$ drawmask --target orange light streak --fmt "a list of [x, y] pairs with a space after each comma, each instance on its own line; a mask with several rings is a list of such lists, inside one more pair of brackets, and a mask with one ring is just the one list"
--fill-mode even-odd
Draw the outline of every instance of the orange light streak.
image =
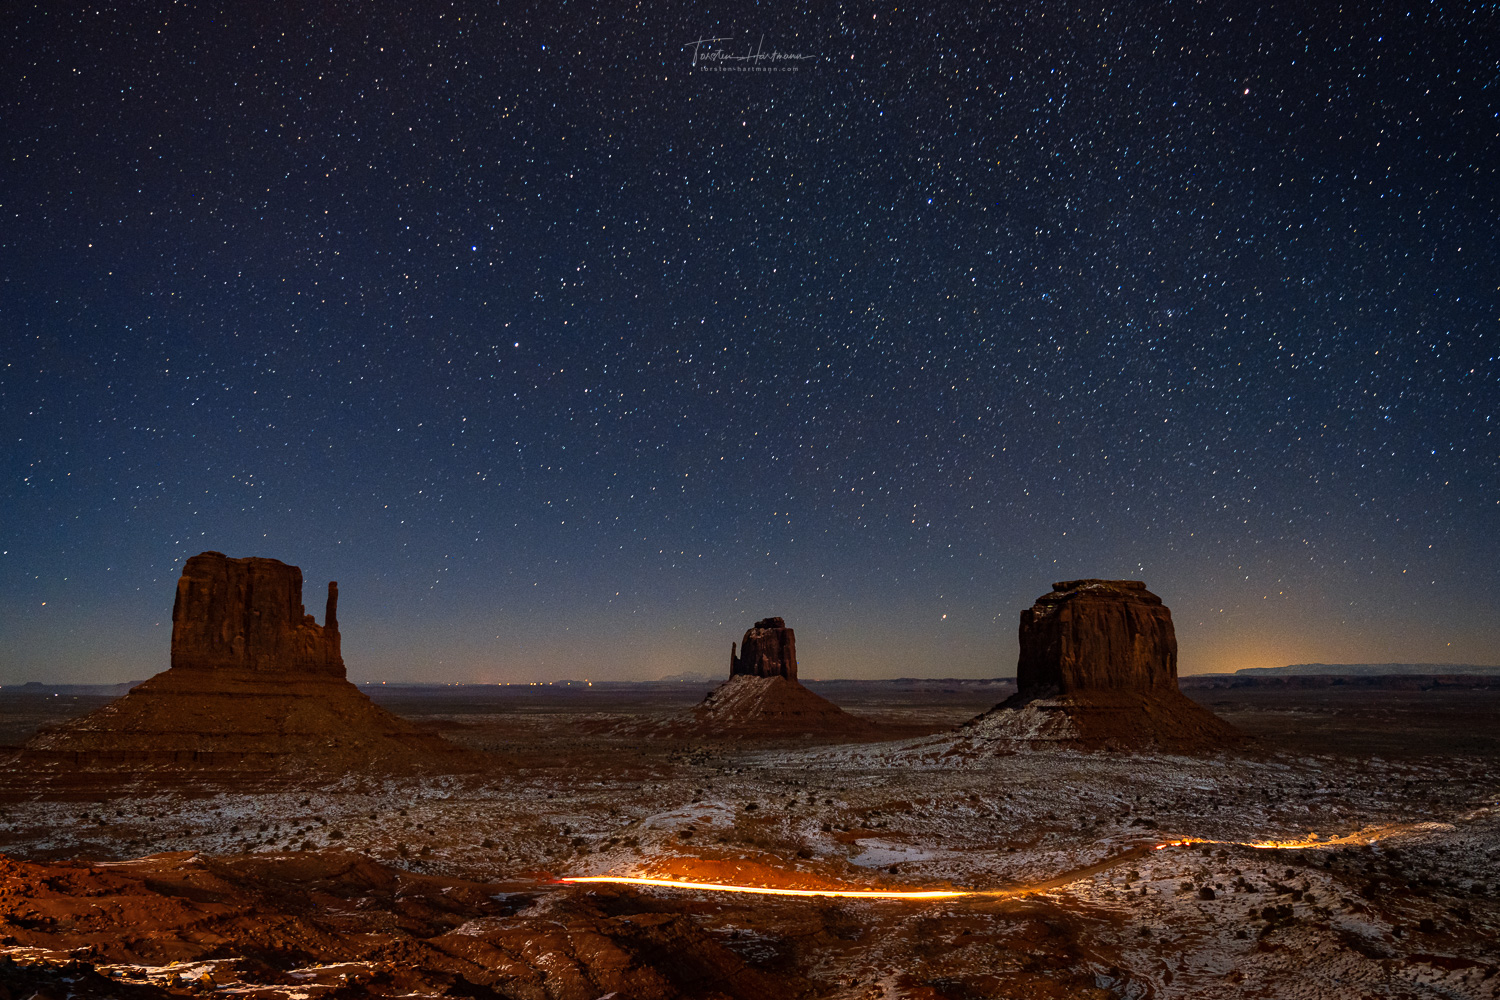
[[1378, 838], [1353, 835], [1347, 837], [1320, 840], [1315, 838], [1300, 840], [1272, 840], [1246, 843], [1242, 845], [1255, 849], [1275, 849], [1298, 850], [1355, 844], [1362, 845], [1375, 842]]
[[1246, 847], [1259, 850], [1277, 849], [1290, 850], [1306, 850], [1330, 847], [1355, 845], [1359, 846], [1370, 845], [1394, 835], [1407, 832], [1408, 827], [1389, 827], [1355, 832], [1347, 835], [1322, 838], [1314, 833], [1302, 839], [1271, 840], [1244, 842], [1195, 838], [1185, 838], [1155, 845], [1153, 851], [1168, 847], [1204, 844]]
[[593, 883], [646, 886], [676, 889], [799, 897], [825, 897], [881, 899], [935, 900], [982, 897], [1014, 897], [1049, 891], [1076, 882], [1137, 859], [1150, 852], [1168, 848], [1204, 844], [1253, 848], [1299, 850], [1348, 845], [1366, 845], [1412, 828], [1394, 826], [1370, 829], [1351, 834], [1320, 839], [1316, 834], [1304, 840], [1276, 840], [1245, 842], [1196, 838], [1184, 838], [1152, 844], [1141, 844], [1101, 861], [1042, 882], [996, 890], [925, 890], [915, 891], [794, 889], [621, 876], [589, 876], [556, 878], [553, 882], [569, 884]]
[[645, 878], [603, 876], [558, 878], [557, 883], [598, 883], [655, 886], [669, 888], [804, 897], [877, 898], [926, 900], [947, 899], [977, 895], [981, 893], [957, 890], [892, 891], [870, 890], [836, 890], [776, 888]]

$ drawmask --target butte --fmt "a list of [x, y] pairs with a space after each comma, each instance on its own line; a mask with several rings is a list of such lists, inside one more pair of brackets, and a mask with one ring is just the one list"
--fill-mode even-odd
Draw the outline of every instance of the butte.
[[794, 633], [779, 616], [759, 620], [744, 635], [737, 649], [731, 643], [730, 678], [707, 695], [694, 712], [696, 728], [713, 735], [738, 736], [782, 736], [807, 734], [870, 735], [877, 729], [873, 724], [843, 711], [831, 702], [808, 690], [797, 679], [798, 667]]
[[20, 765], [33, 775], [51, 770], [59, 780], [89, 770], [182, 776], [188, 770], [220, 776], [337, 775], [361, 772], [468, 771], [482, 766], [482, 758], [376, 706], [346, 678], [337, 619], [338, 584], [330, 582], [323, 626], [303, 610], [301, 569], [270, 558], [231, 558], [213, 551], [189, 558], [179, 580], [172, 614], [171, 667], [91, 714], [38, 734], [22, 749]]
[[1156, 749], [1187, 752], [1212, 751], [1244, 739], [1237, 730], [1181, 693], [1177, 683], [1177, 645], [1169, 608], [1140, 581], [1085, 579], [1054, 583], [1053, 589], [1020, 614], [1017, 694], [964, 725], [961, 734], [972, 739], [1037, 749], [1053, 747], [1098, 750]]

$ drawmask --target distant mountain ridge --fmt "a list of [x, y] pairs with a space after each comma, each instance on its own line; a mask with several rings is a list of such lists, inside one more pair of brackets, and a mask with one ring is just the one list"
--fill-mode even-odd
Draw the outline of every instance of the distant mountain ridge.
[[118, 697], [128, 693], [130, 689], [144, 682], [140, 679], [121, 683], [107, 683], [55, 684], [32, 681], [0, 685], [0, 689], [8, 694], [90, 696]]
[[649, 681], [644, 683], [671, 684], [680, 684], [699, 685], [704, 684], [717, 685], [722, 682], [722, 678], [718, 676], [695, 671], [689, 671], [676, 674], [664, 676], [653, 682]]
[[1235, 676], [1298, 676], [1321, 675], [1357, 676], [1409, 675], [1500, 675], [1500, 665], [1485, 665], [1442, 663], [1380, 663], [1338, 664], [1307, 663], [1275, 667], [1245, 668], [1235, 671]]

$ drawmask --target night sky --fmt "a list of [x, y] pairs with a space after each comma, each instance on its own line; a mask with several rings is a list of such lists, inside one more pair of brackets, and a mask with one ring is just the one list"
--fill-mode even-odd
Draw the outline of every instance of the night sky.
[[960, 17], [923, 4], [420, 4], [398, 13], [368, 4], [35, 5], [0, 26], [0, 432], [0, 682], [138, 680], [166, 667], [175, 581], [185, 557], [207, 549], [301, 565], [308, 609], [321, 618], [324, 582], [339, 580], [345, 658], [353, 680], [512, 681], [727, 673], [728, 647], [755, 618], [780, 614], [797, 630], [804, 677], [1003, 676], [1015, 673], [1017, 613], [1057, 580], [1089, 576], [1143, 579], [1174, 611], [1184, 673], [1301, 662], [1500, 662], [1500, 21], [1493, 4], [999, 3]]

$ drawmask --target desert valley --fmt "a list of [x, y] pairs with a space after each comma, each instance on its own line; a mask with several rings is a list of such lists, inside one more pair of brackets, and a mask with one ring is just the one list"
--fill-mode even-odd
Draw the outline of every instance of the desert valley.
[[207, 553], [190, 560], [179, 583], [171, 668], [122, 697], [38, 685], [0, 690], [0, 732], [10, 748], [0, 784], [0, 997], [253, 997], [442, 996], [527, 998], [866, 997], [1490, 997], [1500, 992], [1500, 785], [1500, 682], [1491, 676], [1183, 678], [1180, 691], [1169, 611], [1138, 582], [1067, 580], [1022, 614], [1020, 663], [1014, 681], [801, 681], [793, 632], [781, 618], [758, 621], [734, 650], [726, 682], [354, 687], [343, 678], [334, 587], [322, 627], [304, 614], [296, 567]]

